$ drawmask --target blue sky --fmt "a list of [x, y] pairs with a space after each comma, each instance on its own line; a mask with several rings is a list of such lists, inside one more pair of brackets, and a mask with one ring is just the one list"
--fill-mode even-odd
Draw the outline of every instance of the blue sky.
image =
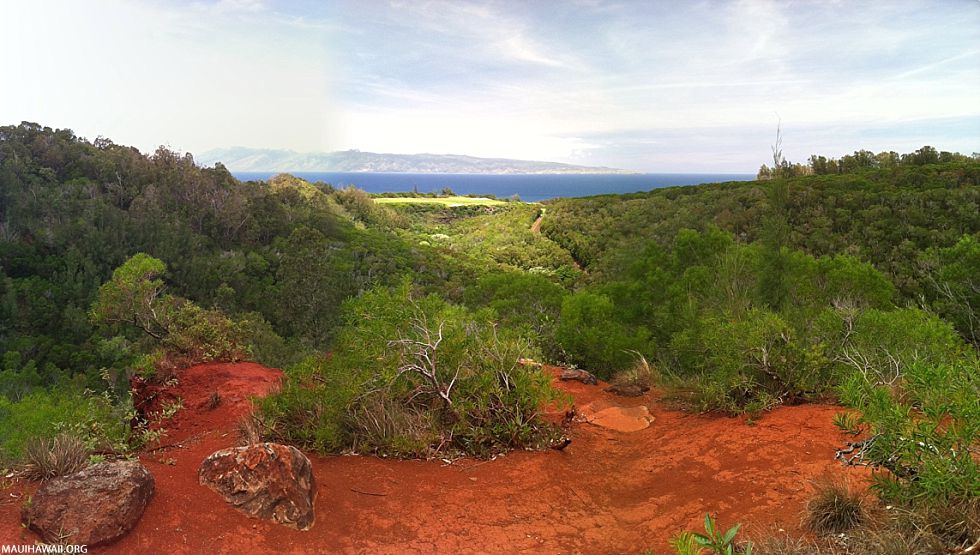
[[368, 151], [452, 153], [560, 161], [650, 171], [754, 171], [768, 158], [777, 123], [781, 118], [786, 156], [800, 162], [813, 153], [838, 155], [859, 149], [911, 151], [925, 144], [970, 153], [980, 149], [980, 1], [778, 2], [606, 2], [595, 0], [503, 2], [342, 1], [324, 2], [237, 0], [180, 2], [94, 0], [86, 2], [0, 2], [0, 21], [12, 22], [0, 36], [0, 70], [9, 80], [0, 90], [0, 123], [28, 120], [151, 150], [159, 143], [192, 153], [230, 145], [320, 151], [354, 148]]

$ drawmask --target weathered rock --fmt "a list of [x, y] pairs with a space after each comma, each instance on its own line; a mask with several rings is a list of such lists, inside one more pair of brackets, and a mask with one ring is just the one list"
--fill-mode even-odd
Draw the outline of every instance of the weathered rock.
[[199, 470], [199, 482], [215, 491], [237, 509], [250, 516], [270, 520], [300, 530], [309, 530], [315, 522], [314, 505], [316, 491], [311, 464], [308, 458], [296, 448], [273, 443], [261, 443], [245, 447], [232, 448], [217, 451], [204, 460]]
[[617, 395], [627, 397], [638, 397], [649, 391], [650, 387], [637, 384], [613, 384], [605, 389], [605, 391]]
[[593, 425], [620, 432], [626, 433], [640, 431], [649, 427], [655, 418], [644, 405], [629, 407], [623, 407], [609, 401], [601, 399], [583, 406], [579, 410], [578, 419]]
[[597, 381], [596, 377], [590, 373], [586, 371], [578, 369], [563, 369], [559, 377], [560, 380], [567, 381], [572, 380], [579, 381], [587, 385], [596, 385]]
[[612, 430], [626, 433], [639, 431], [648, 428], [655, 419], [655, 417], [649, 414], [647, 407], [642, 405], [634, 407], [611, 407], [598, 411], [592, 415], [588, 422], [592, 424]]
[[154, 480], [152, 474], [140, 463], [133, 461], [103, 462], [89, 467], [70, 475], [52, 479], [44, 483], [22, 510], [22, 521], [31, 529], [40, 534], [45, 542], [54, 543], [64, 542], [94, 546], [108, 544], [120, 538], [132, 529], [141, 517], [154, 491]]

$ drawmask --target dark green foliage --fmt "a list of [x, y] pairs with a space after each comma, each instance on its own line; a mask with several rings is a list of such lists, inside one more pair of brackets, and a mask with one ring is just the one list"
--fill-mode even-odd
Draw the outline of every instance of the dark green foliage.
[[615, 373], [632, 365], [637, 360], [633, 352], [650, 353], [649, 333], [642, 327], [633, 329], [621, 323], [616, 314], [616, 308], [610, 299], [604, 295], [587, 292], [578, 292], [565, 298], [562, 304], [561, 320], [557, 330], [557, 338], [570, 362], [587, 369], [601, 379], [608, 379]]
[[[862, 310], [892, 307], [895, 289], [876, 269], [849, 256], [813, 257], [798, 251], [758, 244], [743, 245], [721, 230], [710, 228], [703, 233], [681, 229], [669, 249], [652, 242], [623, 254], [603, 280], [565, 299], [557, 337], [569, 359], [608, 378], [609, 370], [619, 370], [633, 364], [636, 352], [653, 361], [681, 389], [689, 392], [686, 398], [700, 410], [757, 411], [774, 405], [822, 398], [829, 394], [838, 369], [831, 363], [845, 328], [842, 320], [827, 315], [836, 306]], [[774, 270], [770, 259], [778, 255], [781, 291], [778, 304], [765, 288], [765, 275]]]
[[488, 307], [494, 310], [500, 323], [505, 326], [515, 329], [523, 329], [535, 338], [535, 342], [547, 359], [557, 362], [563, 358], [560, 346], [556, 337], [556, 330], [561, 312], [563, 299], [567, 292], [563, 288], [541, 274], [514, 272], [487, 273], [466, 289], [464, 299], [467, 305], [477, 308]]
[[[980, 162], [962, 162], [942, 165], [914, 166], [873, 170], [859, 174], [800, 177], [785, 180], [785, 224], [789, 226], [783, 245], [816, 256], [848, 254], [873, 264], [894, 282], [903, 297], [914, 298], [925, 290], [918, 262], [921, 252], [931, 247], [951, 247], [964, 235], [980, 234]], [[759, 241], [772, 226], [773, 182], [749, 182], [657, 189], [647, 193], [549, 201], [542, 232], [567, 250], [590, 271], [611, 274], [610, 264], [640, 241], [652, 239], [662, 246], [668, 246], [681, 228], [704, 230], [711, 225], [734, 234], [740, 242]]]
[[960, 333], [975, 345], [980, 346], [980, 276], [980, 240], [975, 236], [964, 236], [952, 247], [934, 250], [924, 257], [924, 264], [927, 275], [926, 294], [930, 302], [930, 307], [945, 319], [953, 324]]

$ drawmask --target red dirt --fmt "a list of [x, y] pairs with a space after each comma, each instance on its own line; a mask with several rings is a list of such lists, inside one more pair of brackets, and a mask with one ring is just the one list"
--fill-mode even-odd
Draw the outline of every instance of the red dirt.
[[[722, 526], [745, 522], [748, 535], [775, 527], [799, 534], [800, 513], [811, 488], [809, 481], [825, 474], [845, 472], [834, 460], [834, 449], [845, 441], [831, 422], [837, 406], [811, 405], [778, 408], [749, 426], [743, 419], [691, 415], [663, 408], [654, 393], [636, 399], [614, 397], [596, 386], [556, 381], [556, 385], [572, 395], [577, 405], [613, 403], [628, 407], [647, 405], [654, 419], [649, 428], [631, 433], [618, 432], [576, 421], [568, 432], [573, 441], [564, 451], [515, 452], [491, 461], [404, 461], [355, 456], [311, 456], [318, 489], [316, 525], [306, 533], [244, 516], [222, 502], [218, 495], [197, 483], [197, 468], [212, 451], [237, 444], [236, 421], [249, 410], [248, 396], [266, 394], [278, 381], [280, 372], [246, 363], [201, 365], [183, 371], [177, 391], [185, 406], [168, 426], [168, 435], [162, 442], [175, 446], [144, 454], [141, 458], [155, 476], [157, 492], [139, 524], [129, 535], [100, 553], [475, 553], [498, 552], [568, 553], [639, 553], [652, 547], [658, 553], [668, 552], [667, 539], [683, 528], [698, 529], [706, 511], [717, 515]], [[35, 543], [36, 536], [19, 525], [20, 501], [9, 497], [34, 488], [20, 483], [0, 493], [0, 543]], [[213, 390], [221, 394], [221, 403], [211, 411], [206, 404]]]
[[540, 214], [532, 224], [530, 230], [533, 234], [540, 234], [540, 230], [543, 219], [543, 214]]

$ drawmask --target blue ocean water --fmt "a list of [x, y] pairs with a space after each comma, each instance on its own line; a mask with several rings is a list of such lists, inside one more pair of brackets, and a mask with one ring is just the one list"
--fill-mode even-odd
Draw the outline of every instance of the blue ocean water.
[[[645, 191], [665, 187], [729, 181], [747, 181], [755, 178], [754, 174], [697, 174], [663, 173], [641, 174], [524, 174], [502, 175], [474, 174], [353, 173], [349, 172], [290, 172], [296, 176], [311, 182], [322, 181], [337, 187], [352, 185], [371, 193], [420, 191], [418, 192], [437, 192], [448, 186], [459, 195], [494, 195], [499, 198], [508, 198], [516, 194], [524, 201], [533, 202], [559, 197], [578, 197], [605, 194], [618, 194]], [[232, 172], [240, 180], [265, 180], [279, 172]]]

